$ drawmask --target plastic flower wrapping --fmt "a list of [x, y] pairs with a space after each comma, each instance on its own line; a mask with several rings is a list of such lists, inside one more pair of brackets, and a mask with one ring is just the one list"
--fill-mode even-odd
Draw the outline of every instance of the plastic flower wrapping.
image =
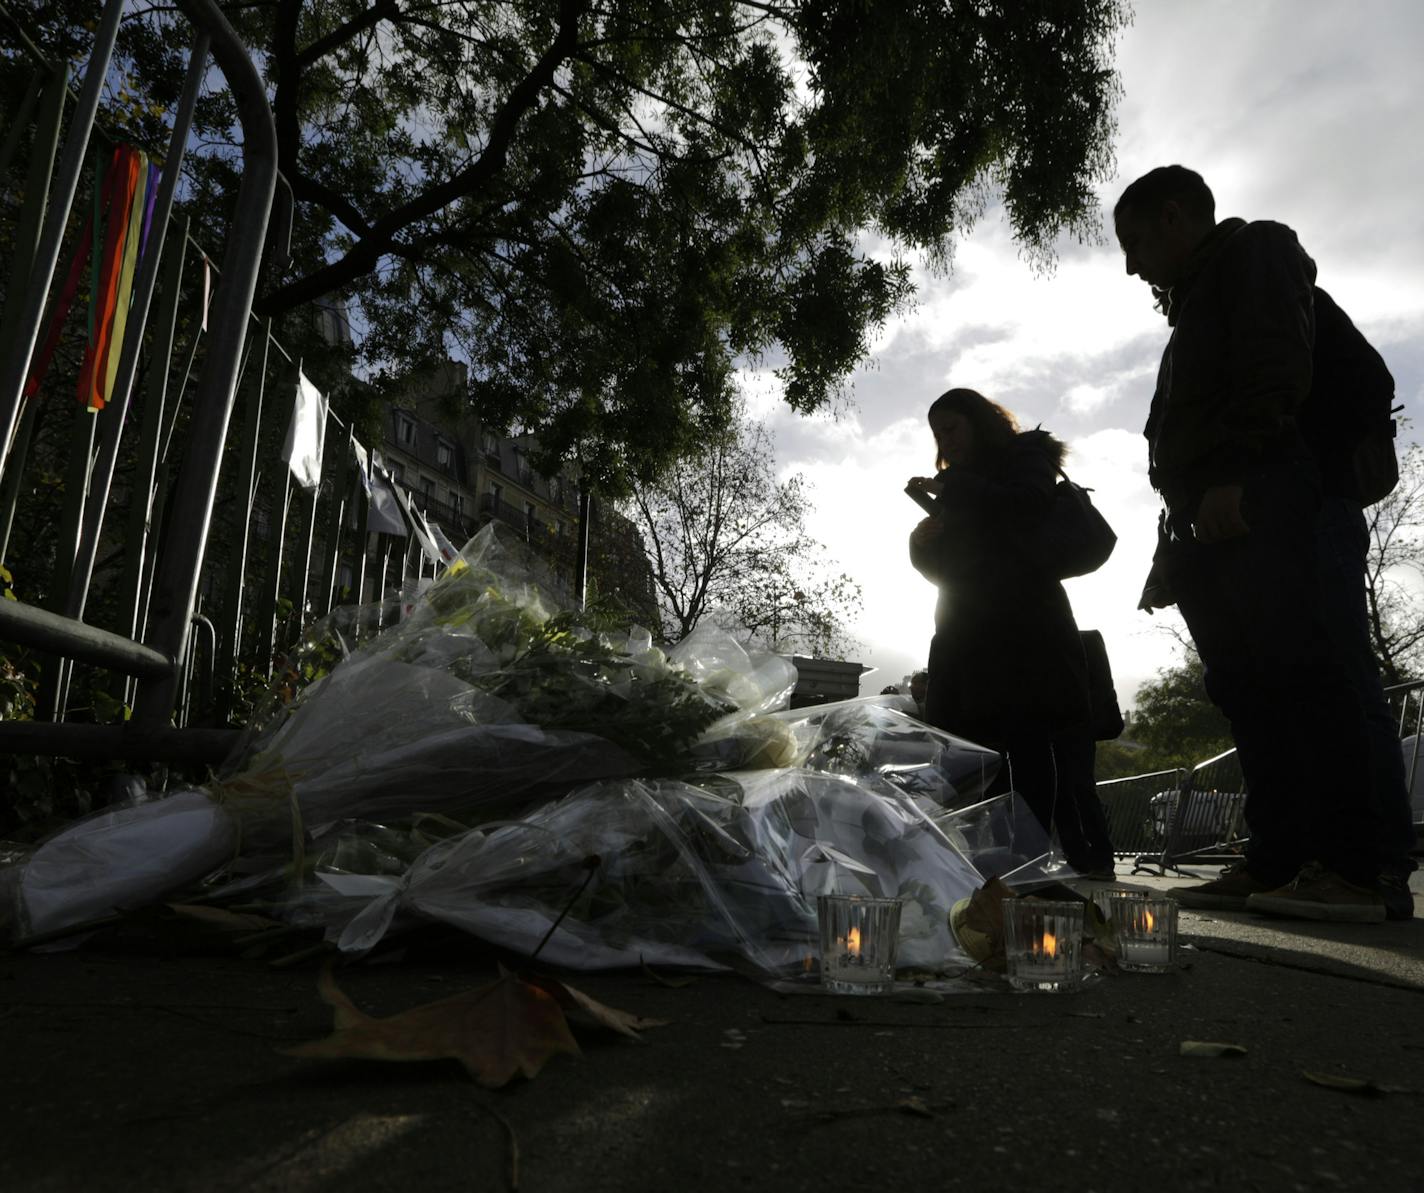
[[313, 681], [295, 694], [277, 690], [210, 784], [106, 810], [77, 822], [0, 871], [0, 893], [11, 938], [49, 933], [188, 890], [218, 903], [229, 892], [266, 897], [275, 916], [321, 925], [344, 952], [364, 953], [397, 927], [424, 919], [450, 923], [496, 945], [575, 969], [657, 964], [705, 968], [744, 963], [773, 978], [806, 970], [816, 948], [816, 895], [832, 891], [901, 897], [901, 964], [949, 971], [966, 960], [948, 926], [950, 908], [982, 885], [987, 871], [1031, 873], [1048, 847], [1012, 796], [983, 800], [1000, 756], [918, 721], [907, 698], [886, 696], [790, 711], [796, 672], [787, 658], [746, 648], [726, 631], [704, 626], [665, 652], [640, 627], [616, 627], [560, 605], [537, 560], [487, 526], [436, 581], [402, 606], [405, 616], [382, 628], [390, 604], [338, 611], [308, 633], [301, 655]]

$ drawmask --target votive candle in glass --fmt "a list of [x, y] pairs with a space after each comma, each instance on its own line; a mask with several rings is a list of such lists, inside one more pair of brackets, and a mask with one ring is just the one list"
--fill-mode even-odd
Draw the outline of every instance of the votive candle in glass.
[[822, 986], [839, 993], [870, 994], [889, 992], [893, 989], [901, 904], [899, 899], [849, 895], [825, 894], [818, 896]]
[[1079, 901], [1052, 901], [1029, 898], [1008, 898], [1003, 901], [1004, 942], [1008, 981], [1017, 990], [1052, 992], [1070, 989], [1081, 980], [1081, 947], [1084, 928], [1084, 904]]
[[1164, 897], [1135, 900], [1127, 899], [1114, 900], [1111, 907], [1111, 916], [1117, 942], [1117, 961], [1120, 969], [1133, 972], [1165, 972], [1173, 966], [1176, 956], [1177, 902], [1172, 899]]

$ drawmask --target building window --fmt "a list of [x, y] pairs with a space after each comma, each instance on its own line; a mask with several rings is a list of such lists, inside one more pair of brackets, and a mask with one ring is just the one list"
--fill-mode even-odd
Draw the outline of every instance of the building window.
[[489, 489], [490, 495], [496, 507], [501, 503], [503, 494], [502, 485], [491, 481]]
[[450, 497], [450, 504], [453, 514], [458, 517], [462, 516], [463, 512], [463, 499], [460, 493], [452, 491]]
[[436, 458], [437, 466], [448, 472], [451, 466], [453, 458], [453, 452], [451, 444], [443, 440], [437, 440], [436, 449]]
[[435, 496], [436, 486], [434, 479], [427, 477], [421, 477], [421, 483], [423, 496], [426, 502], [430, 502], [434, 500]]
[[500, 438], [491, 431], [484, 431], [482, 434], [482, 449], [485, 454], [497, 459], [500, 454]]
[[537, 516], [537, 511], [534, 503], [526, 502], [525, 507], [526, 520], [531, 526], [535, 523]]
[[413, 419], [403, 414], [397, 414], [397, 436], [400, 443], [407, 446], [414, 444], [416, 427]]
[[330, 346], [349, 347], [353, 342], [350, 328], [349, 317], [343, 305], [335, 306], [323, 305], [318, 308], [317, 321], [320, 335]]

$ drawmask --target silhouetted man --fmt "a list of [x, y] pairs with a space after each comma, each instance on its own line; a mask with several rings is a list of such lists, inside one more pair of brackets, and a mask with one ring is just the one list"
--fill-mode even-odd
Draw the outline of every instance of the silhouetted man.
[[1178, 606], [1204, 663], [1207, 692], [1230, 721], [1249, 794], [1245, 814], [1251, 834], [1244, 862], [1213, 881], [1175, 892], [1184, 906], [1251, 909], [1330, 920], [1367, 922], [1413, 915], [1407, 884], [1408, 850], [1367, 781], [1369, 748], [1364, 715], [1329, 634], [1320, 582], [1318, 539], [1321, 493], [1319, 472], [1294, 418], [1311, 389], [1315, 329], [1314, 266], [1289, 227], [1268, 221], [1216, 220], [1212, 193], [1199, 175], [1178, 165], [1153, 170], [1126, 188], [1113, 215], [1127, 270], [1153, 287], [1171, 327], [1147, 424], [1150, 481], [1163, 499], [1158, 546], [1141, 607]]

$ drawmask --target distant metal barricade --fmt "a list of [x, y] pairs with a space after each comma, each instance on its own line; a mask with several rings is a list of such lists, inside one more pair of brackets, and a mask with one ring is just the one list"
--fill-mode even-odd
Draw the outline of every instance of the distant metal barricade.
[[1417, 844], [1424, 844], [1424, 679], [1393, 686], [1385, 689], [1385, 694], [1398, 718], [1397, 722], [1405, 770], [1406, 786], [1410, 794], [1413, 820]]
[[1183, 864], [1226, 864], [1239, 859], [1249, 834], [1245, 824], [1246, 786], [1237, 751], [1233, 748], [1196, 765], [1188, 773], [1182, 790], [1175, 799], [1169, 796], [1160, 803], [1154, 814], [1162, 836], [1162, 851], [1157, 864], [1165, 868], [1176, 868]]
[[[1218, 865], [1240, 860], [1250, 833], [1245, 821], [1247, 788], [1235, 748], [1195, 765], [1188, 771], [1164, 771], [1101, 782], [1096, 786], [1110, 825], [1115, 855], [1133, 858], [1139, 868], [1176, 869], [1184, 865]], [[1424, 679], [1385, 688], [1397, 726], [1416, 834], [1416, 849], [1424, 848]]]
[[1248, 835], [1245, 824], [1246, 787], [1234, 748], [1187, 769], [1173, 769], [1099, 782], [1096, 788], [1108, 820], [1115, 856], [1133, 859], [1135, 869], [1155, 868], [1160, 872], [1187, 864], [1216, 865], [1238, 860]]
[[1097, 792], [1107, 818], [1115, 854], [1129, 857], [1161, 850], [1166, 841], [1157, 835], [1153, 817], [1154, 802], [1164, 793], [1180, 790], [1185, 772], [1179, 769], [1170, 769], [1133, 776], [1106, 780], [1097, 784]]

